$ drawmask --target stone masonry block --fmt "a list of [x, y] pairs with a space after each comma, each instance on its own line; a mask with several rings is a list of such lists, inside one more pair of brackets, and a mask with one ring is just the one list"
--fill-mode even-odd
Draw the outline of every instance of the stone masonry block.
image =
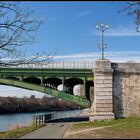
[[95, 87], [95, 90], [93, 91], [97, 92], [99, 91], [102, 92], [107, 92], [107, 91], [112, 93], [112, 88], [101, 88]]
[[99, 103], [113, 103], [112, 99], [98, 100], [100, 99], [96, 100], [96, 104]]
[[99, 77], [110, 77], [111, 79], [112, 75], [111, 77], [112, 73], [109, 74], [105, 73], [94, 73], [94, 76]]
[[99, 88], [112, 88], [112, 84], [108, 83], [110, 84], [107, 83], [105, 84], [97, 84], [96, 87]]
[[105, 120], [114, 119], [114, 113], [107, 112], [103, 113], [105, 112], [101, 112], [99, 113], [95, 113], [90, 115], [89, 119], [91, 120], [89, 121], [101, 120]]
[[113, 112], [113, 108], [111, 107], [112, 108], [106, 107], [97, 107], [96, 110], [96, 112]]
[[112, 84], [112, 80], [110, 79], [102, 79], [104, 80], [100, 79], [96, 79], [96, 76], [94, 82], [97, 84]]
[[104, 91], [105, 92], [100, 91], [96, 91], [96, 95], [101, 96], [111, 95], [112, 97], [112, 92]]
[[112, 106], [112, 103], [104, 103], [100, 104], [102, 103], [97, 103], [96, 105], [97, 109], [99, 107], [100, 108], [104, 107], [102, 108], [106, 107], [109, 108], [107, 107], [112, 108], [113, 104]]
[[108, 99], [111, 100], [112, 98], [113, 97], [108, 95], [104, 96], [100, 96], [96, 95], [96, 100], [100, 99], [101, 100], [105, 100], [103, 99], [108, 100]]

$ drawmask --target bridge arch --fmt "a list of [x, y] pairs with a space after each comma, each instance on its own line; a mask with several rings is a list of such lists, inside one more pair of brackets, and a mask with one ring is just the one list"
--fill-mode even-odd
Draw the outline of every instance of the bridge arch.
[[24, 78], [23, 81], [26, 82], [40, 85], [41, 84], [41, 80], [38, 78], [32, 76], [30, 77]]
[[43, 84], [45, 84], [45, 86], [51, 87], [57, 89], [58, 86], [62, 84], [62, 80], [56, 77], [49, 77], [43, 80]]
[[[93, 80], [90, 80], [86, 82], [86, 93], [89, 93], [87, 94], [86, 94], [86, 98], [91, 101], [92, 101], [91, 96], [94, 96], [90, 94], [92, 94], [91, 91], [92, 90], [93, 90], [94, 84]], [[91, 88], [92, 88], [93, 89], [91, 89]], [[92, 92], [93, 92], [94, 91], [92, 91]]]
[[39, 85], [27, 82], [9, 79], [4, 78], [0, 78], [0, 84], [4, 84], [8, 85], [22, 88], [32, 90], [34, 90], [44, 93], [54, 96], [70, 101], [74, 102], [84, 107], [89, 107], [90, 105], [90, 104], [89, 100], [81, 98], [81, 97], [74, 96], [66, 93], [67, 92], [62, 91], [58, 91], [58, 90], [46, 87], [42, 85]]
[[73, 93], [73, 89], [75, 85], [84, 84], [83, 80], [79, 78], [75, 77], [71, 77], [73, 78], [66, 79], [64, 84], [66, 84], [64, 85], [68, 88], [66, 88], [67, 92], [71, 93], [72, 95]]
[[9, 76], [5, 78], [15, 80], [21, 80], [18, 78], [13, 76]]

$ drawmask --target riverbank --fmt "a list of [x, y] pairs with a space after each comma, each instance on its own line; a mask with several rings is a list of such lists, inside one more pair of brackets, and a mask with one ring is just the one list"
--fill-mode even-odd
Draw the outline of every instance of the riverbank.
[[[97, 139], [95, 138], [102, 139], [139, 139], [140, 137], [140, 118], [136, 118], [130, 117], [131, 118], [117, 119], [111, 120], [107, 120], [91, 122], [85, 121], [87, 122], [81, 122], [79, 123], [75, 122], [63, 123], [65, 122], [57, 123], [50, 123], [45, 126], [38, 129], [37, 130], [27, 134], [19, 138], [53, 138], [72, 139], [85, 139], [83, 138], [90, 139]], [[53, 133], [56, 132], [55, 134]]]
[[[52, 113], [54, 112], [43, 112], [40, 114], [41, 113], [37, 114], [36, 113], [34, 114], [21, 114], [7, 115], [9, 116], [5, 115], [0, 116], [0, 128], [1, 132], [0, 134], [0, 138], [12, 138], [10, 137], [15, 138], [20, 137], [37, 129], [41, 127], [33, 127], [32, 125], [32, 117], [38, 115]], [[75, 110], [71, 111], [64, 111], [66, 112], [60, 111], [54, 113], [57, 113], [57, 118], [64, 116], [64, 117], [69, 116], [69, 117], [76, 116], [80, 113], [80, 110]], [[54, 124], [57, 124], [58, 123], [58, 128], [59, 126], [58, 133], [60, 129], [61, 132], [61, 129], [63, 127], [64, 128], [63, 126], [61, 127], [59, 127], [60, 122], [60, 120], [58, 120], [59, 122], [54, 122]], [[68, 120], [64, 119], [66, 120], [64, 121], [70, 121]], [[25, 126], [29, 126], [29, 127], [25, 127]], [[46, 126], [49, 124], [47, 123], [48, 124], [44, 126]], [[54, 135], [53, 133], [52, 137]], [[11, 130], [9, 131], [6, 130]], [[32, 127], [30, 127], [31, 125]]]
[[11, 130], [4, 132], [0, 132], [0, 139], [15, 139], [19, 138], [24, 135], [28, 133], [30, 133], [42, 127], [43, 127], [43, 125], [41, 126], [36, 126], [32, 125], [27, 127], [20, 127], [17, 125], [18, 126], [14, 126], [16, 127]]
[[60, 117], [63, 115], [64, 117], [69, 115], [71, 116], [78, 115], [80, 111], [81, 110], [74, 110], [70, 111], [52, 111], [54, 112], [50, 111], [52, 112], [45, 111], [47, 112], [43, 112], [27, 113], [20, 113], [12, 114], [0, 115], [0, 132], [6, 131], [10, 129], [15, 125], [17, 124], [21, 126], [28, 126], [32, 123], [33, 119], [33, 116], [43, 115], [44, 114], [57, 113], [57, 116]]
[[[65, 121], [49, 123], [43, 127], [42, 126], [36, 127], [35, 126], [19, 128], [17, 126], [17, 129], [9, 131], [2, 133], [0, 133], [0, 138], [25, 138], [58, 138], [69, 139], [73, 138], [78, 139], [85, 139], [83, 138], [94, 139], [98, 138], [101, 139], [139, 139], [140, 137], [140, 117], [128, 117], [130, 118], [126, 118], [109, 120], [96, 121], [92, 122], [86, 121], [81, 121], [81, 119], [80, 118], [80, 122], [74, 121], [72, 123], [72, 119], [68, 121], [65, 120], [67, 119], [64, 119]], [[85, 114], [85, 116], [88, 112], [88, 110], [82, 110], [79, 117], [79, 115], [76, 116], [81, 118], [81, 114]], [[53, 133], [56, 132], [55, 134]]]
[[92, 122], [88, 122], [72, 123], [71, 125], [64, 135], [63, 138], [68, 139], [74, 138], [77, 139], [97, 139], [95, 138], [102, 139], [139, 139], [140, 137], [140, 118], [129, 117], [129, 118], [120, 119], [108, 120], [98, 121]]

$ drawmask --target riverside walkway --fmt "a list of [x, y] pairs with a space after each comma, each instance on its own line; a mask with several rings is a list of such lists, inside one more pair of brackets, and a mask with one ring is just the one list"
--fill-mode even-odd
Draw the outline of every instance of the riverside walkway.
[[63, 136], [65, 132], [68, 128], [70, 125], [70, 123], [65, 123], [61, 122], [63, 123], [49, 123], [45, 126], [34, 131], [21, 137], [20, 139], [41, 139], [45, 138], [43, 139], [54, 138], [63, 138]]
[[36, 130], [21, 137], [18, 139], [42, 139], [57, 138], [63, 138], [64, 135], [68, 128], [70, 127], [71, 123], [76, 122], [87, 121], [89, 120], [88, 113], [88, 109], [87, 109], [80, 111], [80, 114], [79, 114], [74, 117], [65, 118], [56, 120], [53, 122], [47, 123], [46, 126], [40, 128]]

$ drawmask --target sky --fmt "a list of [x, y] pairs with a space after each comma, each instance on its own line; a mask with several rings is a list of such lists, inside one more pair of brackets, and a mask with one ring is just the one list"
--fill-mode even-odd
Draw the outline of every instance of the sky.
[[[135, 25], [134, 20], [135, 20], [133, 16], [128, 16], [126, 12], [117, 12], [123, 8], [125, 4], [124, 2], [104, 2], [102, 1], [98, 2], [92, 1], [86, 2], [80, 1], [82, 2], [54, 2], [44, 2], [23, 2], [23, 6], [35, 11], [35, 14], [41, 17], [48, 17], [44, 22], [40, 28], [37, 33], [36, 40], [37, 38], [37, 43], [27, 48], [27, 55], [29, 56], [36, 52], [45, 52], [49, 54], [57, 50], [56, 58], [54, 56], [54, 60], [59, 60], [61, 55], [61, 61], [64, 55], [64, 62], [67, 55], [70, 62], [70, 56], [77, 55], [81, 56], [79, 55], [95, 53], [93, 54], [100, 53], [93, 61], [96, 59], [101, 58], [101, 50], [97, 47], [101, 42], [101, 32], [96, 29], [96, 24], [100, 24], [104, 21], [104, 24], [108, 24], [110, 28], [104, 32], [105, 42], [108, 46], [105, 52], [106, 58], [112, 61], [116, 60], [114, 59], [118, 57], [112, 58], [112, 54], [118, 55], [122, 54], [122, 58], [128, 54], [128, 60], [133, 59], [137, 60], [133, 56], [140, 51], [140, 40], [139, 42], [140, 33], [135, 32]], [[90, 56], [88, 60], [92, 61]]]
[[[96, 24], [104, 23], [109, 25], [109, 29], [104, 32], [104, 40], [106, 45], [107, 43], [107, 47], [105, 50], [105, 58], [110, 60], [114, 62], [120, 62], [133, 61], [140, 62], [140, 33], [136, 32], [135, 27], [135, 20], [134, 16], [130, 16], [125, 12], [119, 12], [119, 10], [123, 9], [126, 4], [122, 1], [105, 1], [107, 2], [101, 1], [76, 1], [78, 2], [72, 1], [51, 1], [25, 1], [20, 4], [21, 8], [27, 8], [34, 11], [35, 16], [37, 16], [42, 19], [46, 18], [43, 23], [37, 32], [35, 32], [36, 38], [36, 43], [31, 45], [27, 46], [26, 51], [26, 55], [30, 57], [36, 53], [42, 53], [44, 52], [48, 54], [52, 54], [57, 50], [56, 56], [53, 59], [53, 61], [94, 61], [101, 58], [101, 50], [97, 47], [101, 42], [101, 32], [96, 29]], [[2, 91], [6, 88], [2, 85], [0, 88], [0, 96], [2, 95]], [[11, 91], [7, 92], [6, 96], [11, 93], [12, 89], [10, 87]], [[18, 94], [14, 88], [14, 93]], [[36, 93], [40, 96], [41, 94]]]

